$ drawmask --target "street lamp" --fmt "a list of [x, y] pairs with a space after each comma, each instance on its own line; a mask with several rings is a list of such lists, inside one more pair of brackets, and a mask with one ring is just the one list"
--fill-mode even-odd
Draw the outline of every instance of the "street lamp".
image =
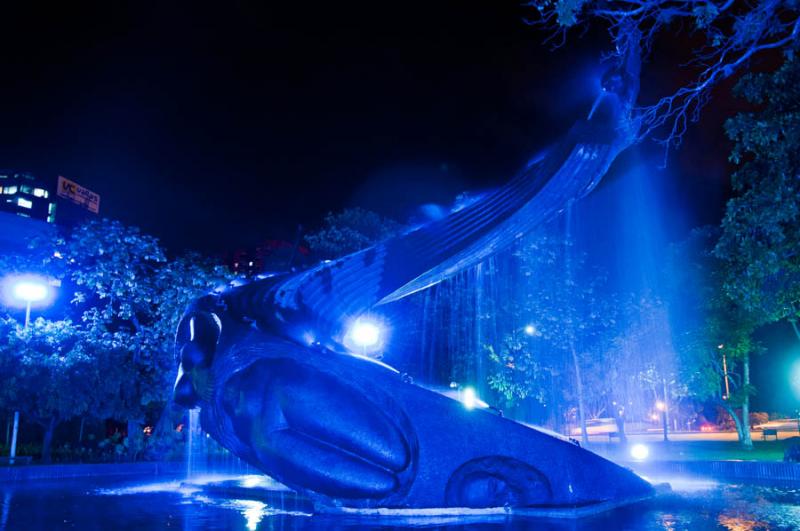
[[717, 348], [721, 352], [722, 356], [723, 371], [725, 388], [725, 395], [723, 396], [723, 400], [727, 400], [730, 395], [728, 373], [726, 355], [724, 350], [725, 346], [724, 344], [719, 344]]
[[[13, 302], [23, 304], [26, 310], [25, 315], [24, 328], [28, 330], [30, 323], [31, 306], [35, 303], [42, 303], [46, 302], [50, 295], [50, 288], [48, 280], [42, 277], [34, 275], [5, 278], [6, 290]], [[11, 445], [9, 459], [9, 463], [13, 464], [15, 459], [19, 425], [19, 412], [15, 410]]]
[[49, 292], [49, 288], [47, 284], [41, 281], [34, 279], [22, 280], [16, 283], [13, 288], [13, 294], [16, 299], [25, 303], [26, 310], [25, 319], [25, 328], [29, 327], [30, 319], [31, 307], [33, 303], [37, 303], [45, 300], [48, 296]]

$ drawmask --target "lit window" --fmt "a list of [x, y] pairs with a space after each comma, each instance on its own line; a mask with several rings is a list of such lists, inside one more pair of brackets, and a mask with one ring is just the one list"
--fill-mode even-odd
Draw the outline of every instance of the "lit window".
[[21, 207], [30, 209], [33, 205], [32, 201], [26, 199], [21, 197], [20, 196], [17, 200], [17, 204]]
[[54, 203], [49, 203], [48, 208], [48, 214], [54, 214], [56, 209], [56, 204]]
[[32, 187], [26, 185], [22, 185], [24, 186], [21, 186], [21, 191], [22, 193], [31, 194], [33, 193], [33, 191]]
[[8, 176], [4, 174], [0, 174], [0, 179], [6, 179], [7, 177]]
[[17, 186], [9, 186], [4, 188], [4, 194], [15, 194], [17, 191]]
[[253, 265], [253, 261], [250, 261], [248, 264], [249, 267], [252, 267]]
[[54, 223], [55, 221], [55, 216], [53, 215], [49, 215], [47, 218], [47, 222], [50, 223]]
[[17, 212], [17, 215], [23, 217], [28, 217], [29, 219], [30, 215], [29, 214], [20, 212]]
[[48, 193], [46, 190], [39, 188], [34, 188], [33, 193], [34, 197], [41, 197], [46, 198], [48, 197]]

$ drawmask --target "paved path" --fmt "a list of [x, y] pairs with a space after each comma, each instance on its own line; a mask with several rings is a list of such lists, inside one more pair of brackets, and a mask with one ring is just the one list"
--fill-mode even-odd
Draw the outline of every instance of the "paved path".
[[[734, 431], [728, 432], [672, 432], [668, 433], [668, 439], [675, 441], [683, 441], [687, 442], [700, 441], [710, 441], [733, 442], [738, 441], [738, 434]], [[663, 433], [659, 430], [645, 433], [636, 433], [626, 434], [630, 442], [648, 442], [663, 441]], [[800, 432], [796, 431], [778, 431], [778, 439], [782, 440], [787, 438], [800, 436]], [[590, 435], [589, 440], [592, 442], [609, 442], [608, 436], [604, 434], [602, 435]], [[751, 430], [751, 439], [758, 442], [763, 440], [761, 431]], [[769, 441], [775, 440], [774, 436], [768, 436]]]

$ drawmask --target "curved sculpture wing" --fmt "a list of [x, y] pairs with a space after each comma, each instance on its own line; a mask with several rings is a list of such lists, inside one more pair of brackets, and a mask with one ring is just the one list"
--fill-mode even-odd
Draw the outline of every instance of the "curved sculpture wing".
[[547, 221], [565, 208], [569, 202], [582, 198], [598, 184], [618, 154], [635, 142], [639, 123], [630, 115], [638, 90], [638, 49], [631, 47], [630, 53], [604, 77], [610, 90], [601, 95], [589, 118], [579, 122], [539, 160], [495, 192], [443, 218], [364, 250], [286, 278], [265, 280], [242, 289], [243, 306], [241, 310], [269, 328], [280, 330], [297, 341], [306, 341], [310, 334], [331, 349], [341, 342], [348, 321], [377, 305], [397, 300], [448, 278], [508, 246], [516, 239]]

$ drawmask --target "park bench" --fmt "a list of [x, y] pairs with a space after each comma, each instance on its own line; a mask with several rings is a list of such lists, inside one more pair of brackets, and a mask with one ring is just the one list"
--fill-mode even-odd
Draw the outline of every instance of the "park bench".
[[778, 438], [778, 430], [776, 429], [763, 429], [762, 432], [762, 439], [766, 441], [768, 436], [774, 436], [776, 441]]
[[13, 463], [11, 458], [7, 456], [2, 456], [0, 459], [0, 466], [17, 465], [27, 465], [31, 464], [32, 460], [32, 456], [17, 456], [13, 459]]

